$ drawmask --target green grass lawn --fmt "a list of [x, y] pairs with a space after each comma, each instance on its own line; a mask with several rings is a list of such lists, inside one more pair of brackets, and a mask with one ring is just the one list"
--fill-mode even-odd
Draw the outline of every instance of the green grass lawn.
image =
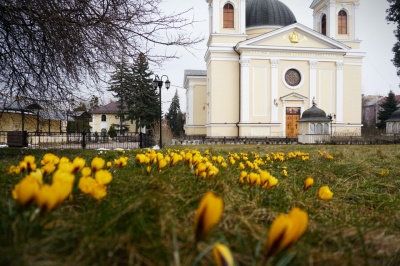
[[[263, 258], [263, 244], [266, 240], [271, 224], [280, 213], [288, 213], [294, 206], [308, 212], [308, 227], [303, 236], [282, 256], [286, 258], [295, 255], [289, 265], [400, 265], [400, 145], [374, 146], [253, 145], [214, 145], [210, 146], [175, 146], [160, 152], [164, 154], [183, 151], [187, 153], [195, 149], [220, 170], [214, 177], [204, 179], [195, 176], [195, 171], [184, 160], [173, 166], [168, 165], [159, 172], [156, 164], [152, 164], [150, 175], [146, 171], [146, 166], [136, 162], [136, 154], [146, 152], [146, 150], [100, 152], [91, 150], [56, 150], [0, 149], [0, 265], [215, 265], [211, 247], [218, 242], [225, 244], [232, 252], [236, 265], [260, 265]], [[40, 214], [35, 205], [21, 206], [12, 198], [12, 189], [27, 173], [9, 174], [7, 169], [12, 165], [17, 165], [27, 155], [34, 155], [38, 166], [44, 153], [52, 153], [60, 157], [64, 156], [72, 160], [77, 156], [85, 158], [87, 167], [96, 155], [110, 162], [122, 156], [128, 156], [128, 166], [118, 168], [111, 167], [113, 178], [107, 189], [106, 198], [97, 200], [81, 192], [77, 185], [81, 175], [77, 172], [72, 195], [52, 211]], [[205, 240], [195, 243], [194, 230], [194, 220], [195, 212], [203, 195], [210, 190], [224, 199], [224, 209], [221, 219]], [[256, 169], [237, 169], [240, 161], [246, 166], [247, 162], [261, 162], [257, 168], [267, 171], [278, 180], [278, 184], [269, 190], [238, 182], [242, 171], [257, 173]], [[334, 194], [330, 201], [317, 199], [318, 188], [326, 184]], [[314, 178], [314, 184], [307, 191], [303, 191], [303, 182], [308, 177]], [[309, 159], [289, 158], [291, 152], [308, 153]], [[226, 168], [213, 160], [213, 156], [222, 156], [227, 164]], [[282, 151], [284, 160], [273, 159], [272, 155]], [[229, 154], [238, 156], [233, 166], [229, 162]], [[49, 183], [52, 176], [44, 177], [44, 182]], [[282, 173], [285, 168], [287, 172], [286, 178]]]

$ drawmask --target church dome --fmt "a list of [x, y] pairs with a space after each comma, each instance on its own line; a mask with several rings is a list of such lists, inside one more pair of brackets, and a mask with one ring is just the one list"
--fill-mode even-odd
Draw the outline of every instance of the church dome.
[[398, 111], [393, 112], [388, 120], [385, 121], [387, 122], [400, 122], [400, 109], [396, 110]]
[[273, 26], [286, 26], [291, 24], [296, 23], [296, 19], [292, 11], [283, 3], [278, 0], [248, 0], [246, 4], [246, 27]]
[[312, 107], [304, 111], [300, 120], [298, 121], [305, 122], [329, 122], [331, 121], [326, 115], [325, 111], [316, 107], [314, 104]]

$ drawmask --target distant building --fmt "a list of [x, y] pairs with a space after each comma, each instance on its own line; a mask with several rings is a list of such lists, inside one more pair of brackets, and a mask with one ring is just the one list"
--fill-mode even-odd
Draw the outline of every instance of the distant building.
[[123, 111], [124, 115], [121, 117], [119, 114], [118, 102], [112, 102], [108, 104], [95, 109], [91, 111], [92, 117], [92, 122], [90, 122], [91, 132], [97, 132], [99, 133], [105, 130], [108, 131], [112, 124], [118, 132], [120, 126], [124, 127], [125, 125], [128, 129], [127, 133], [128, 132], [135, 132], [136, 128], [136, 122], [134, 121], [126, 120], [127, 115], [128, 111], [125, 107]]
[[[18, 99], [0, 96], [0, 131], [22, 131], [44, 133], [51, 133], [65, 131], [66, 127], [67, 115], [59, 111], [50, 110], [41, 104], [23, 99]], [[72, 117], [70, 117], [71, 121]]]
[[[385, 96], [375, 95], [363, 95], [362, 98], [362, 122], [364, 126], [375, 126], [378, 122], [379, 124], [380, 120], [378, 120], [378, 115], [379, 113], [382, 109], [379, 105], [383, 103], [386, 99], [386, 97]], [[395, 97], [398, 102], [400, 102], [400, 95], [396, 95]], [[398, 106], [400, 109], [400, 104]]]

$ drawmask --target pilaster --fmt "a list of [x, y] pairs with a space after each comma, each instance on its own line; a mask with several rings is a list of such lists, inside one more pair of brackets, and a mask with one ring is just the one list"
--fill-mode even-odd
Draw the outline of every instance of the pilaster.
[[336, 61], [336, 122], [339, 123], [343, 123], [343, 105], [344, 99], [343, 84], [344, 80], [343, 75], [343, 65], [344, 65], [342, 61], [338, 61], [337, 63]]
[[240, 122], [245, 122], [243, 123], [249, 122], [250, 119], [249, 114], [250, 106], [249, 108], [250, 92], [250, 69], [249, 71], [250, 60], [247, 58], [241, 58], [240, 61], [240, 69], [241, 67], [240, 75], [241, 73], [240, 82]]
[[[279, 74], [279, 59], [271, 59], [271, 100], [274, 101], [278, 101], [279, 90], [278, 86]], [[273, 104], [273, 101], [271, 104], [271, 122], [274, 123], [279, 122], [278, 119], [278, 107]]]
[[312, 106], [313, 104], [313, 98], [316, 97], [317, 89], [317, 63], [319, 63], [315, 60], [310, 60], [309, 62], [310, 80], [310, 88], [309, 97], [309, 106]]

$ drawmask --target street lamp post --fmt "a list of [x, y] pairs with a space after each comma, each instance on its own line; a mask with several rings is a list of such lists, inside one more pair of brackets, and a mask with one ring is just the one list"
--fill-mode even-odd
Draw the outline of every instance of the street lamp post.
[[162, 100], [161, 93], [161, 89], [163, 85], [163, 80], [162, 82], [163, 77], [166, 77], [165, 86], [167, 90], [168, 90], [170, 86], [170, 82], [168, 77], [167, 75], [163, 75], [160, 77], [157, 75], [155, 75], [155, 77], [153, 81], [153, 85], [154, 89], [159, 88], [159, 107], [160, 115], [159, 120], [160, 132], [160, 136], [159, 140], [160, 150], [162, 147], [162, 103], [161, 98]]
[[333, 134], [332, 128], [332, 125], [333, 121], [336, 117], [336, 114], [332, 113], [331, 113], [327, 115], [327, 118], [330, 119], [330, 127], [331, 139]]

